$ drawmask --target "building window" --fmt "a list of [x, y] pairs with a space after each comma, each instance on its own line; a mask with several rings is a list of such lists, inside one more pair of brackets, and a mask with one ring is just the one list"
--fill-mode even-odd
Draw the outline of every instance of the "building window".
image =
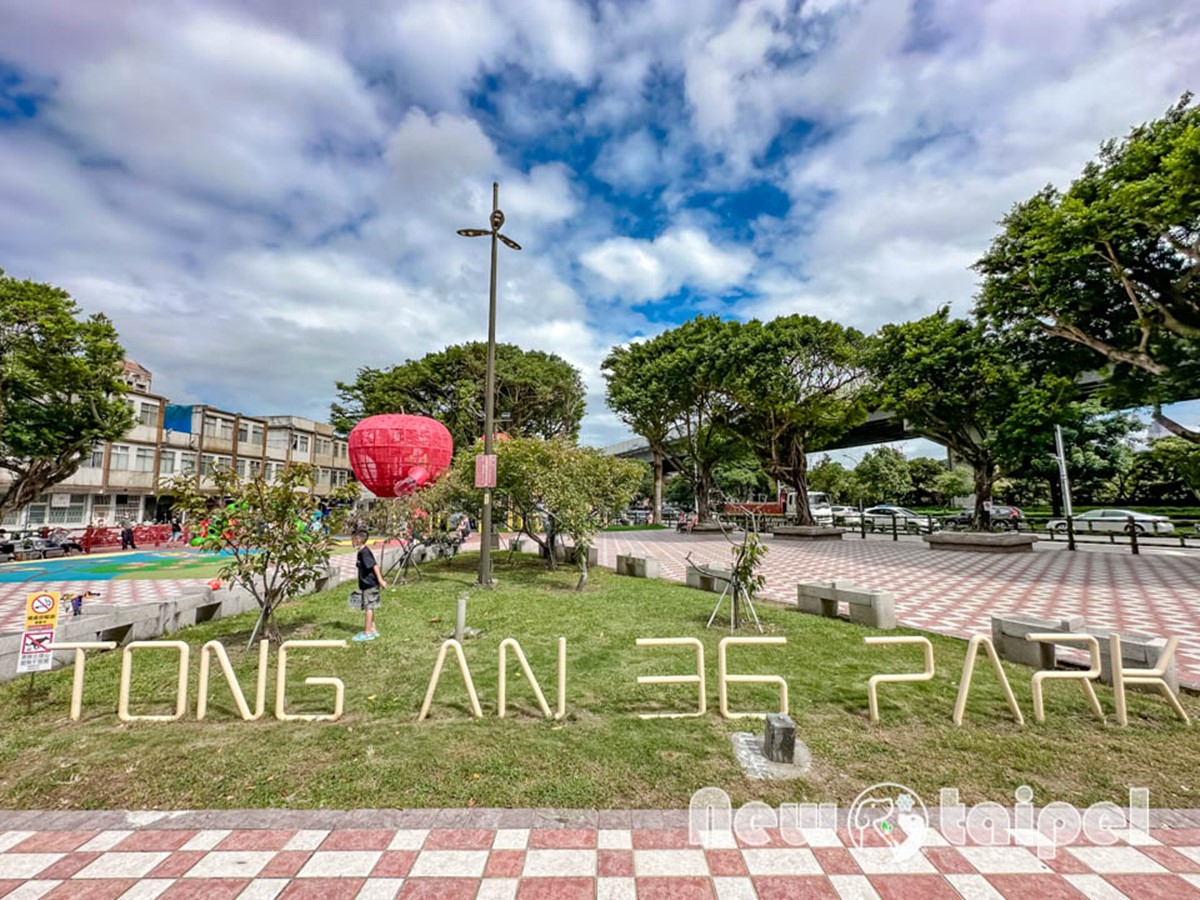
[[95, 445], [91, 450], [90, 455], [83, 460], [82, 467], [87, 468], [101, 468], [103, 465], [104, 452], [103, 445]]
[[159, 461], [159, 473], [163, 475], [169, 475], [174, 474], [175, 460], [175, 453], [172, 451], [161, 451]]
[[49, 513], [49, 523], [55, 525], [78, 524], [83, 522], [87, 494], [53, 494], [51, 498]]
[[196, 470], [196, 454], [187, 452], [181, 452], [180, 457], [180, 474], [194, 474]]
[[261, 446], [263, 442], [263, 427], [255, 425], [250, 428], [250, 443]]
[[204, 418], [203, 431], [204, 435], [212, 437], [216, 437], [218, 432], [217, 420], [213, 417], [207, 416]]
[[128, 520], [132, 522], [140, 521], [142, 508], [142, 498], [135, 495], [116, 495], [116, 506], [114, 512], [114, 517], [117, 522]]
[[236, 463], [236, 474], [243, 479], [246, 475], [247, 469], [246, 460], [242, 458], [239, 458]]
[[251, 477], [256, 478], [262, 473], [263, 466], [260, 460], [253, 459], [249, 461], [249, 472]]
[[300, 452], [307, 453], [309, 450], [309, 439], [307, 435], [301, 435], [297, 434], [292, 436], [292, 449]]
[[219, 422], [219, 435], [221, 439], [229, 441], [233, 440], [234, 429], [232, 420], [221, 419]]
[[140, 424], [151, 427], [156, 427], [158, 423], [159, 407], [155, 404], [146, 403], [142, 402], [140, 406], [140, 411], [139, 420]]
[[243, 422], [244, 423], [239, 423], [237, 431], [238, 433], [238, 440], [240, 444], [247, 441], [249, 437], [249, 428], [247, 424]]
[[134, 463], [134, 470], [138, 472], [150, 472], [154, 471], [154, 450], [151, 448], [137, 448]]
[[127, 470], [129, 467], [129, 447], [120, 445], [112, 445], [110, 455], [109, 469], [113, 471]]
[[210, 476], [214, 473], [216, 466], [216, 457], [209, 454], [203, 454], [201, 458], [201, 464], [202, 474], [206, 476]]

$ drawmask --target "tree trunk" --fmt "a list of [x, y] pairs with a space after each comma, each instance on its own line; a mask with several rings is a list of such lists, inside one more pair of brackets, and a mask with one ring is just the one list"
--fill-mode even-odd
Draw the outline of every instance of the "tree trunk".
[[1060, 480], [1057, 475], [1048, 479], [1050, 490], [1052, 513], [1053, 517], [1060, 517], [1063, 513], [1063, 498]]
[[580, 592], [583, 590], [588, 578], [588, 565], [587, 558], [589, 550], [588, 546], [575, 543], [575, 550], [577, 557], [580, 570], [580, 576], [576, 586], [576, 591]]
[[696, 519], [697, 523], [709, 522], [711, 517], [709, 501], [712, 485], [712, 473], [711, 468], [705, 470], [697, 465], [694, 469], [696, 475], [694, 483], [694, 498], [696, 506]]
[[786, 460], [775, 460], [772, 465], [774, 476], [794, 490], [796, 495], [796, 513], [798, 524], [808, 526], [818, 525], [812, 513], [807, 496], [807, 455], [803, 452], [798, 452]]
[[983, 462], [972, 462], [974, 476], [975, 504], [972, 526], [974, 530], [990, 530], [990, 520], [985, 527], [984, 520], [984, 504], [991, 501], [991, 490], [994, 479], [994, 467], [990, 460]]
[[663, 473], [664, 467], [663, 454], [657, 447], [654, 451], [653, 468], [653, 476], [654, 480], [651, 515], [649, 521], [653, 524], [661, 524], [662, 514], [661, 514], [664, 477]]

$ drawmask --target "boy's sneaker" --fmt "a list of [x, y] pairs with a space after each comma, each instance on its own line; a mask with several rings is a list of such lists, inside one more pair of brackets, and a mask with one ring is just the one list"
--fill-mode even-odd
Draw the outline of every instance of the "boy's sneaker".
[[372, 641], [376, 639], [380, 636], [378, 631], [365, 634], [363, 640], [366, 641]]
[[360, 632], [353, 636], [352, 641], [358, 642], [362, 642], [367, 641], [373, 639], [364, 632]]

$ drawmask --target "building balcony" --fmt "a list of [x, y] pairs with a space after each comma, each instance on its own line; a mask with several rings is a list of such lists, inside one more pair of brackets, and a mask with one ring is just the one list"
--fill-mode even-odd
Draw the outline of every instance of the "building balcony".
[[204, 435], [202, 439], [203, 452], [208, 453], [213, 453], [232, 454], [234, 447], [234, 440], [231, 438], [225, 438], [209, 435]]
[[121, 443], [131, 442], [129, 443], [157, 444], [159, 432], [157, 426], [152, 426], [141, 424], [136, 424], [125, 436]]
[[131, 490], [152, 490], [155, 486], [156, 473], [126, 470], [116, 470], [108, 472], [107, 489], [112, 492]]
[[103, 483], [104, 469], [97, 467], [79, 468], [75, 473], [60, 483], [65, 487], [100, 488]]

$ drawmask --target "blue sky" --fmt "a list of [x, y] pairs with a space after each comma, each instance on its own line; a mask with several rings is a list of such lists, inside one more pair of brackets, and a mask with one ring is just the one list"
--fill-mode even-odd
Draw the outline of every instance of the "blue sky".
[[583, 439], [603, 445], [626, 436], [604, 405], [599, 363], [611, 345], [651, 334], [702, 311], [749, 319], [801, 311], [867, 329], [925, 314], [946, 303], [965, 314], [977, 285], [969, 266], [985, 250], [1005, 209], [1049, 183], [1067, 184], [1104, 139], [1160, 114], [1185, 90], [1200, 87], [1200, 7], [1166, 0], [845, 0], [574, 2], [568, 0], [292, 3], [281, 0], [116, 0], [106, 3], [0, 0], [0, 263], [10, 274], [62, 284], [87, 308], [111, 314], [132, 357], [156, 372], [155, 388], [179, 401], [204, 401], [247, 412], [326, 416], [336, 380], [486, 334], [487, 248], [453, 232], [486, 224], [492, 180], [499, 180], [508, 233], [526, 248], [501, 257], [499, 338], [559, 353], [581, 368], [590, 392]]

